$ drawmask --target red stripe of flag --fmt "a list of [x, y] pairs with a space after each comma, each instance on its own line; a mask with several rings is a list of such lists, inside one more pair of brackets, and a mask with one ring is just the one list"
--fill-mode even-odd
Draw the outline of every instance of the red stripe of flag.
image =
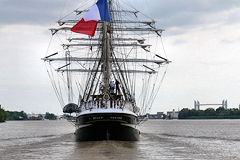
[[95, 31], [97, 27], [98, 22], [93, 20], [87, 21], [83, 20], [85, 19], [83, 17], [78, 23], [71, 28], [71, 32], [72, 31], [77, 33], [86, 34], [92, 37], [93, 37], [95, 33]]

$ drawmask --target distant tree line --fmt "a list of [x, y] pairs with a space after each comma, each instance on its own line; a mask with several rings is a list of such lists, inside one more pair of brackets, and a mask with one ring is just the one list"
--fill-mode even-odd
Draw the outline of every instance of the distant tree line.
[[57, 116], [51, 113], [47, 112], [46, 113], [44, 118], [47, 119], [52, 120], [56, 120], [57, 118]]
[[180, 111], [178, 117], [180, 119], [240, 119], [240, 110], [236, 108], [228, 109], [222, 108], [224, 107], [220, 107], [216, 109], [216, 110], [212, 108], [208, 108], [205, 110], [198, 110], [185, 108]]
[[5, 122], [6, 118], [6, 113], [4, 109], [3, 108], [2, 109], [0, 104], [0, 106], [0, 123], [3, 122]]
[[39, 114], [38, 117], [28, 117], [26, 113], [23, 111], [17, 112], [19, 111], [5, 111], [5, 110], [1, 108], [1, 104], [0, 106], [0, 122], [5, 122], [5, 120], [41, 120], [45, 119], [52, 120], [56, 120], [57, 118], [57, 116], [52, 113], [46, 112], [45, 116], [43, 118], [43, 115]]
[[7, 115], [7, 119], [5, 120], [28, 120], [27, 114], [23, 111], [17, 112], [19, 111], [6, 111]]

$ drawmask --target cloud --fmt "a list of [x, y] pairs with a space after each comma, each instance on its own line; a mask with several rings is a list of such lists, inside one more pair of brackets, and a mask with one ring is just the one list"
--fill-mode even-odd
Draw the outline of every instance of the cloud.
[[76, 7], [79, 2], [80, 1], [59, 0], [1, 0], [0, 3], [1, 8], [0, 13], [0, 25], [13, 24], [36, 24], [40, 25], [48, 24], [54, 22], [59, 18], [64, 15], [64, 12], [66, 14], [72, 10], [69, 10], [75, 7]]
[[[131, 0], [129, 1], [123, 0], [122, 5], [125, 7], [129, 8], [133, 7], [147, 15], [148, 15], [159, 21], [158, 26], [167, 29], [181, 27], [181, 32], [185, 28], [196, 26], [200, 24], [210, 24], [218, 22], [225, 23], [236, 23], [240, 17], [240, 0], [203, 0], [199, 1], [179, 0], [153, 0], [149, 1], [145, 0]], [[87, 5], [87, 6], [92, 5], [95, 1], [89, 2], [91, 1], [78, 0], [74, 1], [66, 0], [43, 0], [39, 1], [35, 0], [1, 0], [0, 5], [4, 6], [0, 11], [0, 25], [17, 24], [44, 25], [48, 24], [52, 24], [62, 17], [69, 13], [80, 6]], [[131, 4], [128, 6], [126, 5]]]
[[0, 41], [1, 45], [0, 52], [1, 59], [0, 60], [0, 72], [1, 76], [0, 83], [0, 102], [6, 110], [23, 110], [29, 113], [33, 112], [37, 112], [44, 113], [48, 111], [61, 113], [61, 108], [55, 106], [58, 106], [57, 100], [52, 89], [45, 69], [44, 64], [41, 60], [45, 53], [49, 40], [48, 32], [45, 27], [34, 25], [15, 25], [11, 25], [5, 26], [0, 27], [0, 32], [1, 36]]
[[159, 21], [159, 26], [167, 29], [177, 27], [181, 27], [183, 28], [196, 26], [202, 24], [211, 24], [219, 22], [223, 23], [232, 22], [237, 23], [240, 16], [240, 0], [228, 0], [230, 1], [222, 0], [200, 0], [196, 1], [186, 0], [153, 0], [149, 1], [145, 0], [137, 0], [139, 1], [132, 0], [131, 3], [134, 7], [141, 11], [145, 14], [150, 16]]

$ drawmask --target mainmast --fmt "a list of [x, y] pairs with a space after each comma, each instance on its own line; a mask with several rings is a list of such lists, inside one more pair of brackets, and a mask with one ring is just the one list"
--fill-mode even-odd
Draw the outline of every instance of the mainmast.
[[[108, 31], [110, 23], [105, 21], [104, 20], [103, 27], [103, 34], [102, 41], [103, 43], [102, 47], [103, 65], [103, 74], [104, 90], [104, 99], [106, 100], [108, 99], [109, 89], [108, 90], [109, 86], [110, 80], [111, 69], [110, 54], [111, 56], [110, 45], [110, 41], [109, 34], [110, 32]], [[109, 0], [109, 8], [111, 8], [111, 0]]]
[[107, 100], [108, 96], [107, 96], [109, 92], [108, 88], [109, 88], [110, 79], [111, 67], [111, 63], [109, 59], [110, 59], [110, 45], [108, 32], [108, 28], [109, 24], [108, 22], [104, 22], [103, 27], [103, 39], [102, 37], [103, 43], [102, 55], [103, 57], [103, 80], [104, 84], [103, 84], [104, 86], [105, 100]]

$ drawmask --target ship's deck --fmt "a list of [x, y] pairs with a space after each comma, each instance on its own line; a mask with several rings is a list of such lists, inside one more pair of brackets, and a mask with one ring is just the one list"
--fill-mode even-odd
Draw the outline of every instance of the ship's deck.
[[76, 116], [79, 116], [88, 114], [101, 113], [117, 113], [128, 114], [132, 115], [137, 116], [135, 113], [126, 108], [121, 109], [115, 108], [106, 108], [108, 109], [104, 108], [97, 108], [95, 109], [91, 109], [85, 110], [81, 112]]

